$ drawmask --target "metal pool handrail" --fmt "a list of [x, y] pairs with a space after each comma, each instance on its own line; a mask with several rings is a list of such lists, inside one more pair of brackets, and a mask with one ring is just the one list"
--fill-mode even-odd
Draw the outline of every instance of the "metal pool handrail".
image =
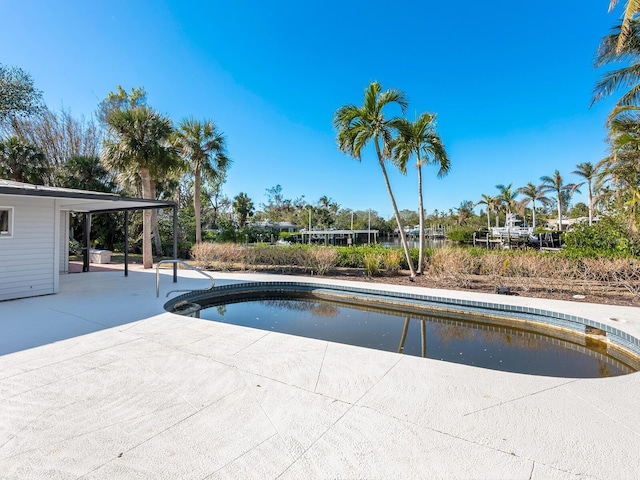
[[[200, 269], [181, 260], [173, 259], [167, 260], [162, 260], [157, 263], [156, 270], [156, 297], [159, 298], [159, 281], [160, 283], [159, 271], [160, 265], [169, 263], [174, 264], [180, 264], [201, 274], [211, 280], [211, 285], [208, 289], [196, 290], [199, 291], [205, 291], [212, 290], [215, 286], [215, 279], [208, 274], [204, 272]], [[172, 290], [166, 293], [167, 298], [171, 293], [180, 292], [186, 292], [197, 291], [195, 290], [182, 289], [180, 290]]]

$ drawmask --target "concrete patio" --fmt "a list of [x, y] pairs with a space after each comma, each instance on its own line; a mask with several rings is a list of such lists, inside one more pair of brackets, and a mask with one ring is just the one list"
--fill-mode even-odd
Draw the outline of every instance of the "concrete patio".
[[[63, 275], [59, 294], [0, 303], [0, 476], [4, 479], [315, 479], [637, 479], [640, 475], [640, 373], [605, 379], [567, 379], [514, 374], [354, 347], [173, 315], [163, 311], [164, 293], [173, 288], [203, 288], [207, 282], [181, 270], [178, 286], [173, 285], [167, 272], [163, 274], [161, 299], [156, 299], [154, 272], [132, 271], [127, 279], [118, 271]], [[483, 298], [574, 314], [610, 324], [640, 337], [640, 309], [451, 291], [446, 294], [458, 298]], [[218, 283], [266, 279], [267, 275], [215, 273]], [[416, 287], [396, 287], [365, 284], [371, 288], [427, 291]]]

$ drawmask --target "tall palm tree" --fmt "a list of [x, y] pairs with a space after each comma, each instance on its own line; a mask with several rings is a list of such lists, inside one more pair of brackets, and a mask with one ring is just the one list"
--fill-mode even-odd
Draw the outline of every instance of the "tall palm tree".
[[384, 107], [394, 103], [400, 106], [403, 114], [407, 106], [407, 100], [405, 94], [398, 90], [390, 89], [383, 92], [379, 83], [373, 82], [365, 89], [364, 104], [360, 106], [350, 104], [340, 107], [334, 114], [333, 124], [337, 131], [337, 145], [341, 151], [360, 161], [362, 150], [369, 142], [373, 142], [378, 161], [391, 202], [398, 227], [401, 241], [410, 271], [412, 281], [415, 276], [415, 270], [395, 199], [390, 184], [384, 161], [391, 157], [393, 130], [397, 129], [400, 119], [396, 117], [389, 119], [385, 118], [383, 111]]
[[196, 243], [201, 243], [202, 239], [201, 232], [201, 187], [203, 180], [213, 180], [226, 174], [226, 169], [230, 163], [226, 153], [226, 145], [224, 136], [217, 128], [214, 122], [209, 120], [199, 121], [189, 117], [181, 122], [176, 133], [176, 143], [194, 178], [194, 189], [193, 193], [196, 234]]
[[398, 135], [393, 144], [392, 154], [395, 161], [402, 173], [406, 173], [406, 165], [409, 158], [415, 154], [418, 179], [419, 211], [419, 258], [417, 271], [420, 275], [423, 271], [424, 257], [425, 227], [423, 195], [422, 165], [435, 164], [439, 166], [437, 175], [440, 179], [450, 171], [450, 161], [441, 139], [435, 129], [435, 114], [423, 113], [414, 122], [404, 119], [400, 119], [397, 126]]
[[490, 212], [494, 212], [496, 219], [496, 227], [499, 227], [498, 220], [499, 199], [497, 197], [484, 194], [481, 194], [481, 200], [475, 204], [477, 205], [485, 205], [486, 207], [487, 214], [488, 230], [491, 230]]
[[[154, 189], [155, 179], [161, 177], [169, 170], [175, 166], [176, 157], [175, 152], [169, 141], [173, 131], [173, 127], [169, 119], [152, 110], [149, 106], [144, 105], [138, 107], [123, 109], [118, 109], [110, 112], [106, 119], [110, 135], [105, 139], [102, 154], [102, 159], [106, 168], [127, 174], [135, 171], [140, 180], [143, 199], [155, 199]], [[152, 215], [150, 210], [143, 210], [143, 268], [152, 268], [153, 262], [151, 251], [151, 219]]]
[[[634, 18], [640, 10], [640, 0], [627, 0], [622, 18], [622, 22], [620, 28], [620, 34], [616, 42], [616, 47], [619, 53], [623, 49], [625, 44], [629, 41], [630, 36], [632, 36], [631, 26]], [[619, 0], [610, 0], [609, 11], [610, 13], [617, 5]]]
[[524, 208], [530, 203], [532, 203], [532, 225], [534, 232], [536, 228], [536, 200], [544, 204], [547, 204], [551, 201], [545, 196], [546, 190], [542, 185], [536, 186], [530, 182], [526, 185], [518, 189], [518, 193], [526, 197], [520, 201], [520, 205]]
[[556, 194], [556, 198], [558, 218], [558, 230], [562, 232], [562, 200], [563, 196], [572, 194], [573, 192], [578, 191], [579, 193], [578, 187], [574, 184], [565, 184], [561, 175], [557, 169], [554, 173], [553, 177], [545, 176], [540, 177], [544, 185], [542, 185], [544, 193], [553, 192]]
[[596, 195], [594, 195], [594, 188], [598, 186], [599, 169], [590, 162], [584, 162], [576, 165], [577, 169], [571, 172], [572, 173], [584, 178], [585, 181], [577, 184], [577, 188], [581, 186], [585, 183], [587, 184], [587, 189], [589, 212], [589, 225], [593, 225], [594, 207], [594, 199]]

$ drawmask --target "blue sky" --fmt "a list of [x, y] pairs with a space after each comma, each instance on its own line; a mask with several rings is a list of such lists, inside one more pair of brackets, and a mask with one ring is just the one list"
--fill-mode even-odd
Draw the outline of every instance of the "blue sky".
[[[438, 113], [437, 127], [451, 158], [451, 174], [438, 180], [434, 166], [425, 169], [425, 207], [428, 212], [458, 207], [462, 200], [479, 201], [481, 194], [497, 194], [496, 184], [512, 184], [516, 188], [559, 170], [568, 183], [579, 180], [570, 173], [580, 161], [598, 162], [606, 153], [604, 121], [613, 103], [613, 97], [589, 108], [593, 84], [602, 73], [593, 69], [592, 60], [599, 41], [619, 19], [621, 8], [608, 15], [608, 1], [542, 0], [531, 2], [461, 0], [457, 2], [352, 0], [313, 2], [235, 0], [231, 1], [3, 0], [0, 36], [0, 63], [29, 71], [50, 108], [66, 107], [76, 115], [91, 116], [99, 101], [118, 86], [146, 88], [149, 104], [177, 122], [188, 116], [212, 119], [226, 135], [229, 153], [234, 162], [223, 190], [229, 198], [245, 191], [257, 206], [266, 201], [265, 191], [280, 183], [286, 198], [303, 197], [312, 204], [325, 194], [344, 208], [375, 210], [387, 218], [393, 215], [374, 152], [366, 151], [360, 164], [337, 150], [332, 122], [334, 110], [347, 103], [361, 104], [365, 87], [372, 81], [404, 91], [410, 99], [408, 119], [426, 111]], [[400, 209], [418, 210], [415, 168], [404, 177], [389, 167], [391, 182]], [[573, 201], [584, 201], [584, 195], [577, 195]]]

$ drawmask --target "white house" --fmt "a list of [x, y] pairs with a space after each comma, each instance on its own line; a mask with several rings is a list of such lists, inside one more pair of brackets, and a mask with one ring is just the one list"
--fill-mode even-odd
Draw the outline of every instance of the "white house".
[[[0, 301], [56, 293], [59, 288], [59, 274], [68, 272], [68, 248], [69, 214], [73, 212], [85, 214], [114, 211], [124, 211], [156, 208], [174, 208], [174, 232], [176, 225], [176, 205], [172, 202], [128, 198], [106, 193], [32, 185], [0, 179]], [[174, 251], [176, 251], [176, 241], [174, 233]], [[88, 265], [88, 258], [84, 263]]]

